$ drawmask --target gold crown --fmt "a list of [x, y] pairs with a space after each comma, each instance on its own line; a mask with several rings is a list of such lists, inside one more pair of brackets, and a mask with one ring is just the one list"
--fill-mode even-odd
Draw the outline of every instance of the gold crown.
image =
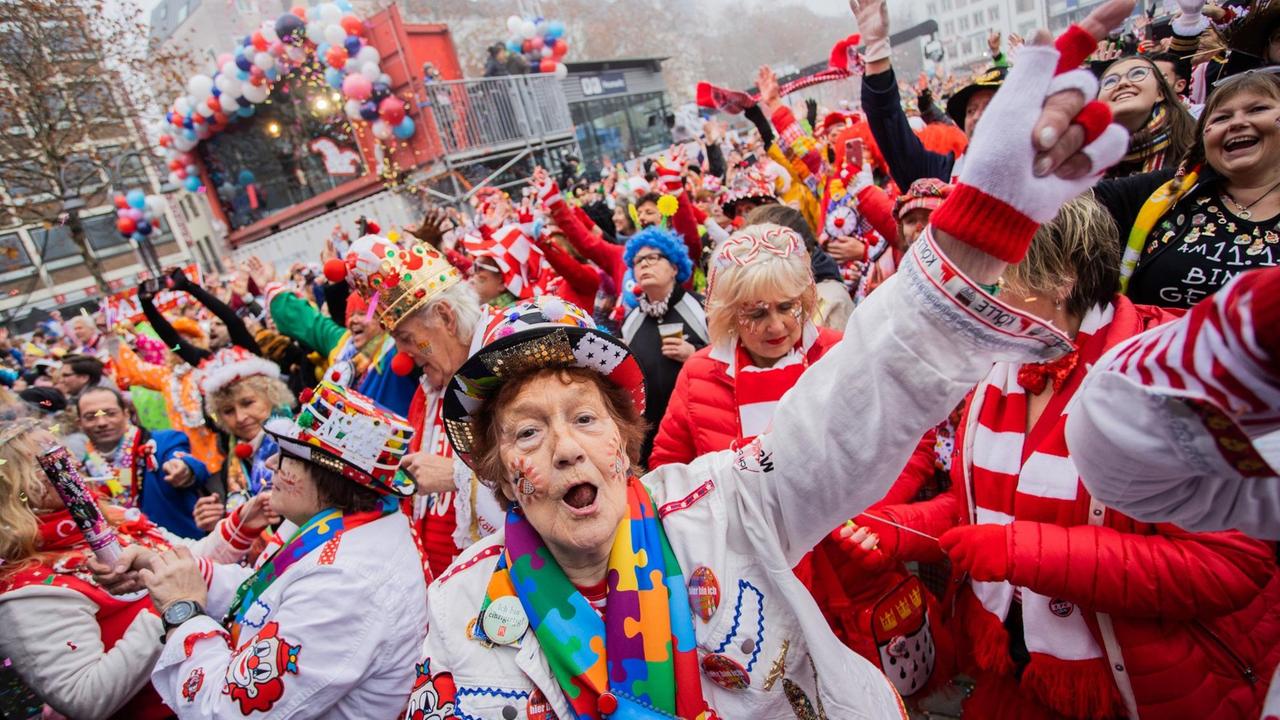
[[345, 259], [348, 279], [353, 288], [369, 299], [378, 298], [375, 313], [383, 330], [392, 331], [403, 318], [426, 304], [461, 279], [461, 274], [442, 254], [428, 245], [418, 244], [405, 251], [385, 238], [374, 235], [366, 235], [353, 244]]

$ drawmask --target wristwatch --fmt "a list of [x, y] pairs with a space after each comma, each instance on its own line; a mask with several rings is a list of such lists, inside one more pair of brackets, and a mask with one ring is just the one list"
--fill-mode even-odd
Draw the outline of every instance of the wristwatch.
[[181, 600], [171, 603], [161, 614], [164, 632], [161, 636], [161, 642], [164, 642], [169, 631], [197, 616], [206, 614], [205, 610], [199, 603], [189, 600]]

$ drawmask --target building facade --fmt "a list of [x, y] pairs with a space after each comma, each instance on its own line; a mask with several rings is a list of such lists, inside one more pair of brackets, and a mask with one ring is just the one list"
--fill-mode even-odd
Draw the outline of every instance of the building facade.
[[583, 155], [583, 163], [588, 172], [597, 173], [606, 164], [624, 161], [665, 149], [673, 142], [667, 119], [671, 112], [661, 67], [664, 58], [637, 58], [603, 61], [567, 62], [568, 74], [561, 83]]
[[1014, 33], [1027, 37], [1037, 28], [1047, 26], [1045, 7], [1047, 0], [927, 0], [924, 4], [927, 18], [936, 20], [939, 26], [938, 37], [946, 54], [942, 66], [949, 71], [958, 73], [972, 69], [980, 70], [991, 62], [987, 39], [992, 31], [1000, 31], [1005, 38]]

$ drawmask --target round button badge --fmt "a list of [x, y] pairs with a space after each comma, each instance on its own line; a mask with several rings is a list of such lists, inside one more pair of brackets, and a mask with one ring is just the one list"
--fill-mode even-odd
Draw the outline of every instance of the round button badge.
[[719, 654], [709, 654], [702, 660], [702, 669], [709, 679], [721, 687], [732, 690], [739, 690], [747, 688], [750, 682], [750, 676], [742, 665], [727, 655]]
[[482, 618], [482, 629], [490, 641], [503, 645], [511, 644], [519, 640], [529, 627], [529, 620], [518, 597], [508, 595], [495, 600], [484, 610]]

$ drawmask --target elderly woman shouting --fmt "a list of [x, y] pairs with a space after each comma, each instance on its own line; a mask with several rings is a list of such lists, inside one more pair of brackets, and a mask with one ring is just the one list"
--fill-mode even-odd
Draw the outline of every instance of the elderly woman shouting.
[[[520, 305], [489, 325], [481, 347], [456, 373], [445, 396], [445, 425], [458, 455], [498, 490], [509, 508], [503, 529], [466, 550], [428, 591], [430, 624], [408, 717], [585, 718], [904, 717], [898, 695], [880, 672], [840, 644], [791, 567], [831, 529], [884, 495], [926, 429], [938, 423], [997, 360], [1054, 358], [1070, 348], [1065, 334], [991, 297], [1001, 270], [1022, 257], [1034, 231], [1124, 153], [1127, 134], [1090, 108], [1089, 145], [1065, 130], [1084, 105], [1092, 76], [1072, 71], [1055, 81], [1055, 67], [1074, 68], [1112, 24], [1128, 14], [1133, 2], [1113, 0], [1063, 37], [1063, 54], [1048, 45], [1029, 44], [980, 125], [958, 186], [897, 273], [852, 316], [845, 339], [803, 374], [775, 409], [773, 429], [737, 451], [722, 451], [638, 477], [633, 468], [641, 436], [642, 374], [625, 345], [595, 329], [587, 315], [556, 300]], [[840, 431], [857, 427], [859, 442], [841, 442]], [[1027, 100], [1046, 107], [1043, 118], [1025, 112]], [[905, 642], [901, 662], [919, 662]]]

